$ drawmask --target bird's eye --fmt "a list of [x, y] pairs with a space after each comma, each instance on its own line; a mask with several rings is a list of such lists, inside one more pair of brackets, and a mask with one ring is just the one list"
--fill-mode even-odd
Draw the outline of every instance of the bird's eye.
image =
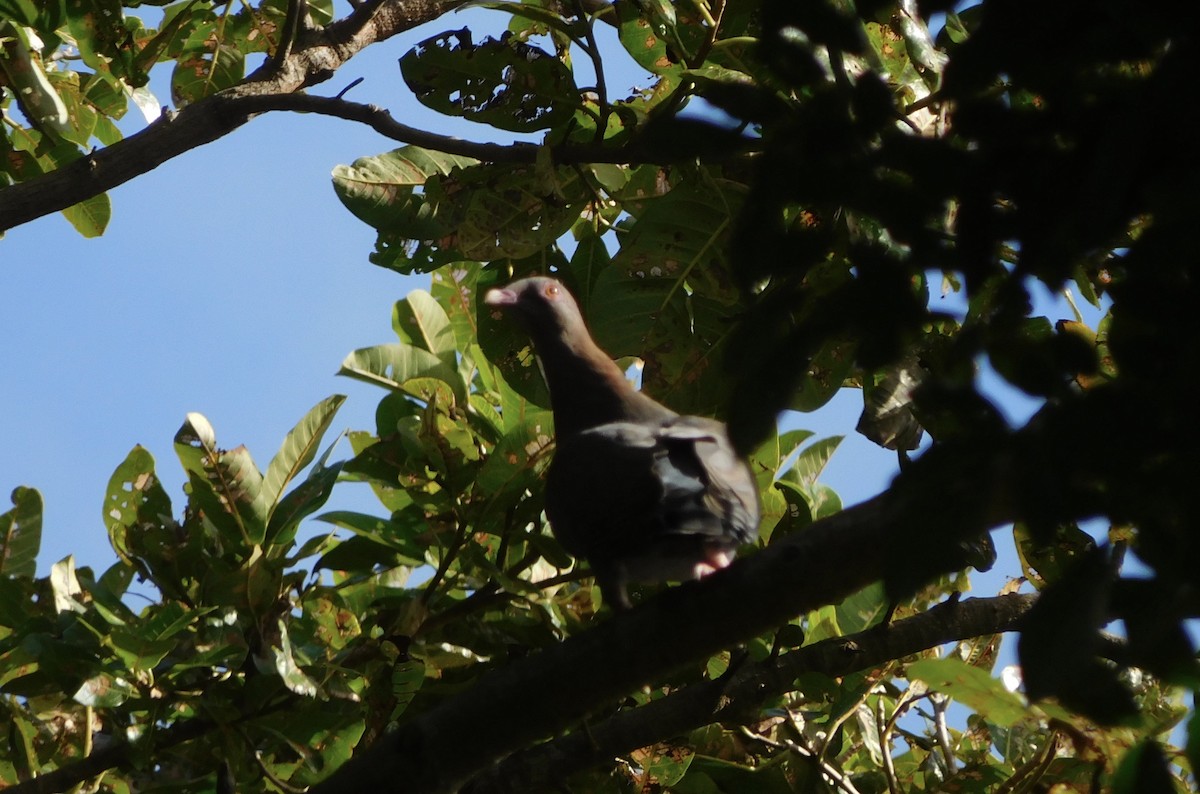
[[548, 284], [544, 289], [544, 295], [548, 298], [556, 298], [560, 292], [558, 285], [554, 284]]

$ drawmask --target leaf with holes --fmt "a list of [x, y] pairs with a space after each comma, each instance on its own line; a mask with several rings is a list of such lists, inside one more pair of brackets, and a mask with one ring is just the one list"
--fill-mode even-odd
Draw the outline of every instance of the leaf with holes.
[[561, 124], [573, 115], [578, 102], [578, 92], [570, 70], [556, 57], [515, 37], [489, 38], [475, 45], [468, 27], [457, 31], [447, 31], [422, 41], [400, 60], [402, 76], [422, 104], [446, 115], [458, 116], [513, 132], [531, 132]]

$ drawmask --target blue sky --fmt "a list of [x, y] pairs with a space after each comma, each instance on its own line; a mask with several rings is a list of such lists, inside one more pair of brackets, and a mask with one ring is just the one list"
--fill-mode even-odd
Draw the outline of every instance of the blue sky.
[[[410, 290], [428, 285], [426, 277], [402, 277], [368, 263], [375, 233], [343, 209], [329, 184], [332, 167], [398, 146], [360, 125], [321, 116], [277, 113], [261, 117], [219, 141], [187, 153], [112, 191], [113, 219], [103, 237], [85, 241], [59, 214], [13, 229], [0, 242], [0, 357], [7, 387], [0, 391], [0, 505], [17, 484], [39, 488], [46, 501], [40, 572], [70, 553], [78, 563], [102, 569], [114, 560], [101, 519], [102, 498], [111, 473], [136, 443], [149, 449], [179, 513], [183, 478], [171, 442], [187, 411], [199, 411], [211, 420], [221, 447], [245, 444], [263, 469], [289, 429], [314, 403], [335, 392], [350, 395], [332, 428], [370, 429], [381, 390], [334, 376], [343, 356], [354, 348], [391, 341], [390, 306]], [[315, 93], [335, 94], [359, 76], [366, 79], [349, 98], [381, 104], [407, 124], [487, 141], [492, 130], [427, 112], [407, 94], [395, 62], [413, 43], [437, 32], [470, 23], [474, 31], [503, 29], [504, 15], [475, 10], [420, 29], [361, 53]], [[848, 389], [817, 414], [789, 418], [788, 425], [846, 437], [823, 478], [851, 505], [884, 490], [895, 471], [895, 456], [853, 433], [862, 397]], [[381, 511], [363, 486], [342, 484], [328, 507]], [[997, 536], [1002, 561], [982, 592], [993, 592], [1006, 576], [1019, 574], [1007, 537]], [[650, 83], [629, 61], [608, 78], [611, 92], [620, 93]], [[168, 101], [167, 71], [160, 68], [151, 86], [162, 103]], [[1003, 404], [1019, 420], [1032, 406], [1012, 395]], [[134, 110], [122, 123], [127, 135], [145, 124]]]

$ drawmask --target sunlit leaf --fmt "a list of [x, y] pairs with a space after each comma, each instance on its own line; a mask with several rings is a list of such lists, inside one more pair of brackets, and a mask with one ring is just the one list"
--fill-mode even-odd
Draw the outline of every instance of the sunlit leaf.
[[271, 461], [263, 480], [262, 488], [264, 501], [274, 509], [288, 483], [315, 458], [320, 442], [340, 407], [346, 399], [344, 395], [335, 395], [317, 403], [288, 433], [280, 449]]
[[75, 573], [75, 559], [70, 555], [51, 566], [50, 583], [53, 595], [55, 609], [57, 613], [72, 612], [83, 613], [85, 609], [78, 597], [84, 593]]
[[360, 349], [350, 353], [342, 363], [339, 374], [391, 389], [403, 390], [409, 382], [424, 378], [433, 378], [446, 384], [461, 403], [467, 403], [466, 388], [457, 369], [433, 353], [410, 345], [395, 343]]
[[136, 694], [136, 689], [128, 682], [123, 679], [106, 674], [101, 674], [83, 682], [79, 689], [73, 694], [73, 699], [83, 705], [96, 708], [109, 708], [119, 706], [130, 697]]
[[450, 228], [436, 221], [436, 207], [428, 204], [426, 198], [414, 192], [413, 188], [424, 184], [432, 175], [447, 175], [457, 168], [463, 168], [477, 163], [474, 159], [440, 153], [414, 146], [406, 146], [380, 155], [358, 158], [351, 166], [339, 165], [332, 171], [333, 185], [336, 193], [346, 207], [361, 220], [379, 230], [396, 232], [415, 240], [428, 239], [448, 233]]
[[932, 689], [942, 693], [971, 708], [991, 721], [1003, 726], [1010, 726], [1026, 717], [1027, 710], [1020, 697], [1006, 689], [1000, 681], [992, 677], [988, 672], [952, 657], [940, 659], [927, 659], [909, 663], [905, 668], [909, 677], [923, 681]]
[[269, 652], [274, 664], [275, 669], [288, 689], [297, 694], [304, 697], [316, 697], [319, 689], [316, 683], [301, 669], [294, 656], [291, 642], [285, 622], [281, 619], [278, 623], [279, 637], [279, 645], [270, 647]]
[[41, 545], [42, 515], [43, 506], [41, 495], [36, 489], [20, 486], [13, 490], [11, 497], [13, 508], [0, 515], [0, 574], [21, 577], [32, 577], [36, 572], [36, 558]]
[[87, 238], [99, 237], [103, 234], [111, 217], [111, 203], [107, 194], [99, 194], [63, 210], [63, 215], [75, 228], [81, 235]]

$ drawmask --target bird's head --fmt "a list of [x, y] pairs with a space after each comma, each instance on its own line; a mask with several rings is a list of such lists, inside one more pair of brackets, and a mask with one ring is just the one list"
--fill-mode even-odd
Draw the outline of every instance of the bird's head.
[[490, 289], [484, 296], [484, 304], [500, 309], [516, 318], [536, 340], [553, 336], [570, 337], [582, 332], [586, 334], [579, 308], [572, 296], [560, 282], [548, 277], [531, 277], [516, 281], [503, 288]]

